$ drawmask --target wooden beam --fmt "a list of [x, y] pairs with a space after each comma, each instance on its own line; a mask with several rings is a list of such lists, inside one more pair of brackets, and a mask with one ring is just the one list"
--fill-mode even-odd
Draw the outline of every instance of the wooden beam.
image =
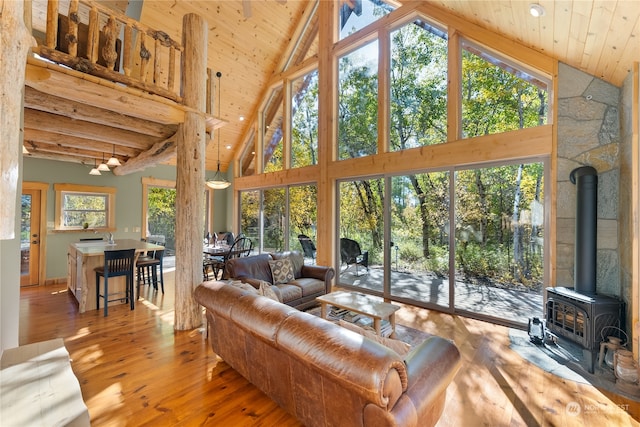
[[175, 134], [166, 140], [154, 144], [152, 148], [146, 151], [141, 153], [136, 157], [129, 160], [121, 166], [116, 167], [111, 171], [116, 175], [121, 176], [137, 172], [156, 165], [160, 163], [164, 163], [172, 160], [176, 157], [177, 147], [177, 135]]
[[176, 252], [175, 315], [174, 330], [190, 330], [202, 324], [202, 313], [200, 307], [193, 297], [193, 290], [202, 280], [202, 242], [204, 226], [203, 212], [204, 208], [204, 195], [206, 127], [205, 117], [201, 112], [206, 111], [206, 91], [207, 43], [208, 26], [203, 18], [194, 14], [188, 14], [183, 16], [183, 68], [181, 72], [184, 104], [193, 110], [185, 113], [184, 123], [180, 125], [177, 139], [176, 176]]
[[50, 145], [52, 151], [55, 148], [59, 152], [63, 151], [69, 155], [75, 149], [87, 153], [91, 153], [91, 157], [106, 155], [111, 155], [114, 148], [118, 156], [123, 156], [128, 158], [135, 157], [140, 153], [140, 150], [108, 143], [91, 139], [76, 137], [38, 129], [24, 128], [24, 145], [30, 152], [34, 150], [38, 151]]
[[157, 123], [168, 124], [178, 124], [184, 121], [185, 109], [176, 103], [158, 96], [146, 94], [139, 90], [126, 87], [75, 71], [67, 69], [35, 59], [29, 59], [26, 68], [26, 80], [25, 84], [41, 92], [56, 96], [61, 96], [69, 100], [74, 101], [115, 112], [127, 111], [131, 116]]
[[150, 136], [161, 138], [166, 138], [174, 134], [177, 129], [177, 125], [163, 125], [156, 123], [129, 116], [122, 113], [108, 110], [74, 101], [68, 101], [61, 97], [41, 92], [28, 86], [25, 89], [24, 107], [27, 108], [64, 116], [69, 118], [126, 130]]
[[151, 137], [126, 130], [101, 125], [80, 120], [75, 120], [65, 117], [40, 111], [29, 109], [25, 109], [25, 127], [32, 129], [37, 129], [77, 137], [85, 138], [91, 140], [126, 146], [140, 150], [146, 150], [153, 144], [162, 140], [156, 137]]
[[0, 219], [0, 239], [15, 239], [15, 225], [19, 171], [19, 157], [21, 153], [22, 139], [21, 135], [22, 89], [25, 77], [24, 73], [26, 58], [32, 43], [32, 39], [24, 23], [24, 3], [20, 1], [0, 0], [0, 58], [0, 174], [2, 178], [0, 182]]

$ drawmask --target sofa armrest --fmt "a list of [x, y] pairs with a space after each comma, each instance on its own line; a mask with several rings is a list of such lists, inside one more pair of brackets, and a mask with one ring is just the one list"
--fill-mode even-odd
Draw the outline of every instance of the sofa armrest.
[[301, 270], [301, 277], [312, 278], [324, 281], [325, 283], [327, 293], [331, 293], [331, 281], [335, 275], [335, 271], [332, 267], [320, 266], [316, 266], [304, 265]]
[[[435, 336], [429, 338], [411, 350], [405, 359], [407, 370], [408, 383], [406, 393], [413, 402], [419, 402], [424, 407], [428, 407], [431, 401], [438, 398], [440, 394], [444, 393], [461, 366], [460, 352], [454, 343], [441, 337]], [[422, 408], [416, 408], [419, 415]]]

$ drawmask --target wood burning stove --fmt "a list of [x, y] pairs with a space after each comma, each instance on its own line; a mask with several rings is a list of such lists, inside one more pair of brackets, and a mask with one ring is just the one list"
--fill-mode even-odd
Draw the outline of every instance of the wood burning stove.
[[624, 310], [624, 303], [615, 297], [596, 294], [596, 257], [597, 247], [596, 242], [597, 228], [597, 173], [594, 168], [586, 166], [572, 170], [569, 180], [577, 186], [576, 203], [577, 207], [576, 222], [574, 287], [550, 287], [546, 289], [546, 309], [545, 313], [546, 327], [551, 334], [568, 340], [582, 347], [584, 361], [589, 372], [593, 373], [595, 358], [598, 353], [603, 329], [613, 326], [623, 329], [622, 321]]
[[623, 303], [616, 298], [600, 295], [587, 295], [576, 292], [571, 288], [560, 287], [552, 288], [546, 288], [547, 296], [546, 309], [545, 313], [547, 330], [555, 335], [566, 339], [582, 347], [584, 361], [589, 372], [593, 373], [594, 365], [602, 339], [602, 331], [611, 326], [623, 328], [621, 321], [623, 313]]

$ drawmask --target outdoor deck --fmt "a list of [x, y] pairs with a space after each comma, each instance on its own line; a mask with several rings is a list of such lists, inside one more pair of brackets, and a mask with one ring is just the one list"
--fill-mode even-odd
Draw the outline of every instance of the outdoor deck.
[[[543, 294], [513, 289], [505, 289], [484, 284], [472, 284], [456, 280], [455, 285], [455, 311], [466, 311], [476, 313], [480, 315], [494, 317], [526, 325], [530, 317], [543, 317]], [[428, 274], [420, 276], [416, 274], [392, 269], [391, 274], [391, 295], [395, 297], [417, 301], [421, 303], [440, 306], [445, 309], [449, 307], [450, 291], [447, 278], [439, 278]], [[355, 267], [350, 267], [337, 274], [337, 284], [342, 285], [359, 287], [379, 292], [383, 291], [383, 277], [384, 271], [382, 266], [371, 266], [367, 274], [363, 267], [358, 268], [359, 277], [355, 275]]]

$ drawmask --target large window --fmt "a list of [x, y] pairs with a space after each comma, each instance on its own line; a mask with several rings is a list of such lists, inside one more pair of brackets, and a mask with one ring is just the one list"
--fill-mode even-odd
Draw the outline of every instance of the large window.
[[313, 185], [302, 185], [300, 186], [282, 187], [267, 189], [260, 191], [243, 191], [240, 198], [241, 226], [240, 231], [253, 240], [253, 247], [262, 252], [274, 252], [286, 250], [295, 250], [303, 252], [298, 237], [301, 233], [315, 241], [317, 222], [317, 187]]
[[111, 230], [115, 229], [115, 189], [110, 187], [101, 187], [67, 184], [55, 184], [56, 208], [55, 229], [60, 230], [69, 230], [90, 229]]
[[317, 164], [318, 146], [318, 73], [315, 69], [314, 71], [292, 81], [292, 109], [291, 114], [292, 120], [291, 143], [291, 168], [313, 165]]
[[528, 72], [470, 43], [463, 43], [462, 66], [462, 130], [464, 138], [493, 134], [542, 125], [547, 123], [548, 90], [547, 83]]
[[396, 30], [391, 33], [391, 72], [390, 79], [391, 109], [390, 150], [395, 151], [445, 142], [447, 138], [447, 46], [446, 33], [420, 20], [417, 20]]
[[355, 0], [353, 1], [344, 1], [339, 9], [340, 40], [376, 21], [390, 12], [395, 8], [381, 0]]
[[341, 160], [371, 155], [377, 153], [378, 129], [378, 44], [376, 40], [339, 59], [339, 92], [338, 131], [339, 159]]
[[284, 166], [283, 135], [283, 130], [282, 123], [284, 115], [283, 99], [283, 94], [282, 85], [272, 92], [270, 97], [262, 113], [263, 121], [263, 127], [262, 131], [264, 148], [263, 157], [264, 172], [271, 172], [283, 170]]

